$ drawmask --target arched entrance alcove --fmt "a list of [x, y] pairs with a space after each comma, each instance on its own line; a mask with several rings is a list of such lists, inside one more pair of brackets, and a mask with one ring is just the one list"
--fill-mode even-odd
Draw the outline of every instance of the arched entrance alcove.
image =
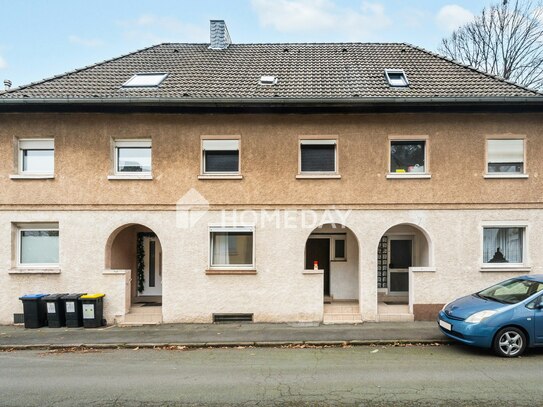
[[305, 270], [311, 270], [315, 269], [322, 270], [323, 282], [324, 323], [352, 323], [361, 322], [359, 303], [359, 242], [353, 231], [344, 225], [336, 224], [325, 224], [314, 229], [306, 240], [305, 251]]
[[[131, 273], [130, 296], [132, 306], [127, 317], [131, 314], [161, 314], [162, 296], [162, 247], [159, 239], [152, 229], [140, 224], [126, 224], [112, 232], [106, 244], [105, 259], [105, 268], [115, 270], [127, 270]], [[142, 317], [136, 322], [143, 323], [153, 323], [150, 317]], [[140, 310], [134, 308], [145, 307]]]
[[418, 268], [428, 267], [432, 265], [433, 260], [431, 240], [427, 232], [419, 226], [407, 223], [402, 223], [391, 227], [383, 234], [379, 242], [377, 253], [377, 275], [379, 310], [382, 320], [386, 320], [386, 315], [397, 316], [404, 316], [412, 313], [409, 307], [411, 273]]

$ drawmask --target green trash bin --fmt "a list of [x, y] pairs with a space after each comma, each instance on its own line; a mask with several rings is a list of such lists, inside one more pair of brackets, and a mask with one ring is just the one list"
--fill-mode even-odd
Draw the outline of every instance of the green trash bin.
[[106, 322], [103, 318], [103, 299], [106, 295], [102, 293], [96, 293], [94, 294], [86, 294], [81, 296], [80, 300], [82, 304], [83, 322], [83, 326], [86, 328], [95, 328], [100, 327], [106, 324]]

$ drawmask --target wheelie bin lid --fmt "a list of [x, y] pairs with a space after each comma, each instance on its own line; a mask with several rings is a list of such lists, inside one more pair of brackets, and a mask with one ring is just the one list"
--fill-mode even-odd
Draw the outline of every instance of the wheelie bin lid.
[[83, 299], [96, 299], [101, 298], [105, 296], [105, 294], [101, 293], [96, 293], [92, 294], [86, 294], [81, 296], [80, 298]]
[[19, 298], [19, 299], [24, 300], [31, 300], [40, 299], [47, 296], [49, 294], [28, 294]]
[[65, 295], [67, 294], [63, 293], [59, 294], [51, 294], [44, 297], [43, 298], [44, 301], [56, 301], [60, 299]]
[[80, 298], [82, 296], [86, 294], [87, 293], [70, 293], [72, 294], [67, 294], [62, 297], [62, 299], [67, 300], [76, 300]]

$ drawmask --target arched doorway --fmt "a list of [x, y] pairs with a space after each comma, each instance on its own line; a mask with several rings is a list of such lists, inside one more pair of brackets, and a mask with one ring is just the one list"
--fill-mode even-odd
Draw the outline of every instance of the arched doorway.
[[348, 227], [338, 224], [325, 224], [313, 230], [307, 239], [305, 249], [305, 270], [321, 270], [323, 275], [324, 323], [356, 323], [361, 322], [359, 303], [359, 243], [355, 235]]
[[139, 324], [160, 323], [162, 319], [162, 247], [159, 239], [152, 229], [140, 224], [127, 224], [116, 229], [110, 236], [106, 245], [105, 265], [106, 269], [125, 270], [131, 274], [130, 293], [130, 311], [125, 317], [124, 324]]
[[411, 290], [410, 284], [412, 271], [418, 268], [428, 267], [432, 260], [430, 241], [426, 232], [418, 226], [407, 224], [398, 224], [388, 229], [380, 239], [377, 252], [377, 273], [378, 295], [380, 320], [400, 321], [413, 319], [412, 310], [410, 306]]

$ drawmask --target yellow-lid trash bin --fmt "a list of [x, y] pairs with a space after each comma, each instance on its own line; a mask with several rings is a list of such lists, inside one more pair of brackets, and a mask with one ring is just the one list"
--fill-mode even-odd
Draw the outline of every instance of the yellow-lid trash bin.
[[106, 321], [103, 318], [103, 299], [106, 295], [102, 293], [95, 293], [93, 294], [86, 294], [81, 296], [80, 300], [82, 304], [83, 316], [83, 326], [86, 328], [95, 328], [100, 327], [106, 325]]
[[95, 293], [93, 294], [86, 294], [81, 296], [80, 298], [85, 299], [93, 299], [105, 297], [105, 294], [101, 293]]

